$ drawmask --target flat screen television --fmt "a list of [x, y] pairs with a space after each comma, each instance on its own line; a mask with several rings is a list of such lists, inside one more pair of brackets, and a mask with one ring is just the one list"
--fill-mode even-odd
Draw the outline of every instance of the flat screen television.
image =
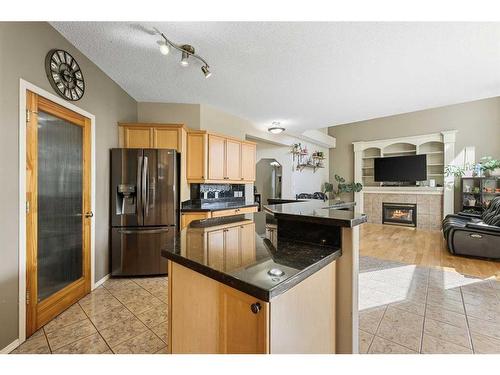
[[426, 159], [426, 154], [422, 155], [401, 156], [380, 158], [374, 158], [374, 180], [377, 182], [413, 182], [427, 180]]

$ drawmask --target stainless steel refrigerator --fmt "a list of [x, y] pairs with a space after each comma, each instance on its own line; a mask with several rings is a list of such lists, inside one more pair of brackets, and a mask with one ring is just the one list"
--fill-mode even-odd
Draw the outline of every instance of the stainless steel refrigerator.
[[163, 149], [111, 149], [111, 190], [110, 203], [111, 209], [110, 216], [111, 276], [134, 276], [159, 275], [167, 273], [167, 263], [160, 253], [163, 248], [175, 246], [175, 238], [178, 222], [177, 170], [178, 166], [176, 151]]

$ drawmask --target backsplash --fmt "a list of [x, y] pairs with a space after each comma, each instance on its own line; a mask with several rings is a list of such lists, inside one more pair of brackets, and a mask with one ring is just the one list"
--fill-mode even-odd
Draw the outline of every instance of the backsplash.
[[205, 202], [213, 200], [223, 201], [244, 200], [245, 198], [245, 184], [191, 184], [190, 187], [191, 201], [199, 200]]

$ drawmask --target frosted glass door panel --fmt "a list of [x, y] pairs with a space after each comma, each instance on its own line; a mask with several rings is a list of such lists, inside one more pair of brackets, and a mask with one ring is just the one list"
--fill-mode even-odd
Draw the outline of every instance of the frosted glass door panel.
[[38, 115], [38, 241], [37, 261], [38, 281], [38, 301], [42, 301], [82, 277], [83, 271], [83, 217], [82, 213], [83, 209], [82, 193], [83, 183], [83, 129], [79, 126], [40, 111]]

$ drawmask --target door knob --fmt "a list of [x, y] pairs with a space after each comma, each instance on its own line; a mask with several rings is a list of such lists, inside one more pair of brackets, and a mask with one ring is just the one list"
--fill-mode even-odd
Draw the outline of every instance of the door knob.
[[259, 313], [259, 312], [261, 309], [261, 304], [258, 302], [251, 305], [251, 311], [255, 314]]
[[85, 216], [87, 218], [92, 218], [94, 215], [95, 214], [91, 211], [90, 211], [86, 213]]

